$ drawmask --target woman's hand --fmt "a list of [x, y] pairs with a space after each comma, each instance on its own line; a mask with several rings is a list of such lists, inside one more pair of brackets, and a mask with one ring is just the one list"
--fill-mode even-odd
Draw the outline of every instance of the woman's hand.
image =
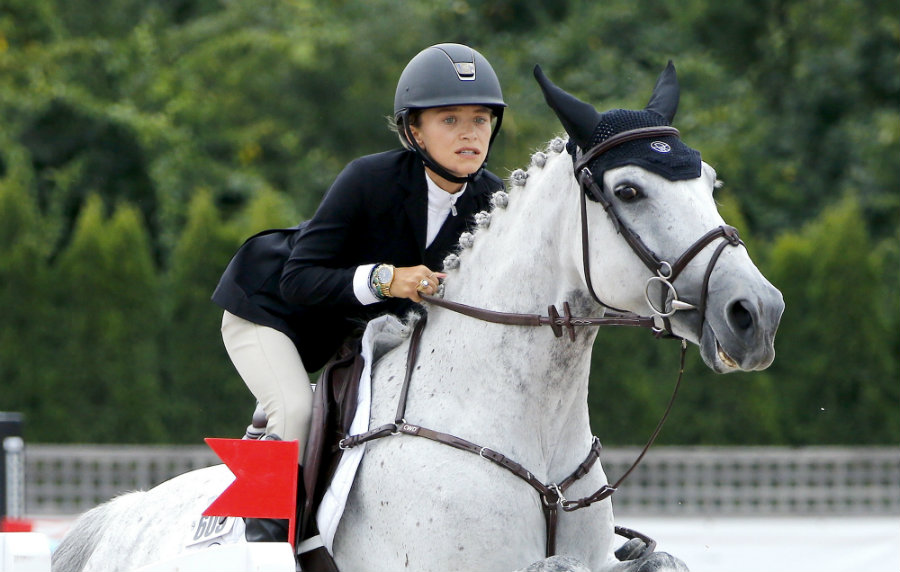
[[392, 297], [401, 298], [407, 298], [415, 302], [421, 302], [420, 292], [431, 296], [436, 293], [439, 285], [439, 279], [444, 278], [446, 274], [432, 271], [423, 265], [412, 267], [395, 268], [393, 281], [390, 287], [390, 293]]

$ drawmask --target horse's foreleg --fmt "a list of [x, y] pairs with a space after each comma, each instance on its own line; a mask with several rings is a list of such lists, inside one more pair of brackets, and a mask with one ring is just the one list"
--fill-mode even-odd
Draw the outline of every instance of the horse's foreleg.
[[654, 552], [650, 554], [633, 560], [629, 560], [613, 563], [610, 567], [604, 568], [602, 572], [689, 572], [688, 567], [679, 559], [665, 552]]
[[[689, 572], [687, 566], [680, 560], [665, 552], [654, 552], [648, 555], [632, 560], [613, 562], [611, 566], [605, 567], [599, 572]], [[585, 565], [578, 560], [567, 556], [554, 556], [549, 558], [536, 562], [525, 568], [521, 569], [515, 572], [592, 572]]]
[[578, 560], [574, 558], [566, 556], [553, 556], [534, 563], [527, 567], [515, 572], [591, 572], [585, 565]]

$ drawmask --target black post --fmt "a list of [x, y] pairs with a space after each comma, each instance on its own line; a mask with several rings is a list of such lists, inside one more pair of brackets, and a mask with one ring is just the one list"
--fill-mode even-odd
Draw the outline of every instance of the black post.
[[[17, 412], [4, 412], [0, 411], [0, 444], [1, 446], [8, 437], [16, 437], [21, 438], [23, 434], [23, 428], [24, 422], [22, 414]], [[0, 462], [0, 523], [7, 517], [8, 501], [7, 496], [9, 488], [7, 483], [6, 464], [6, 449], [0, 446], [0, 452], [4, 453]], [[20, 517], [23, 515], [15, 515], [14, 516]]]

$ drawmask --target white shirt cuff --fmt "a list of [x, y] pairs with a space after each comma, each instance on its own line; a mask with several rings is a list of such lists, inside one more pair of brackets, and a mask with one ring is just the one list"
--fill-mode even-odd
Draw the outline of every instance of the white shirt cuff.
[[369, 277], [375, 264], [358, 266], [353, 277], [353, 284], [354, 294], [362, 305], [369, 305], [380, 301], [371, 291], [369, 284]]

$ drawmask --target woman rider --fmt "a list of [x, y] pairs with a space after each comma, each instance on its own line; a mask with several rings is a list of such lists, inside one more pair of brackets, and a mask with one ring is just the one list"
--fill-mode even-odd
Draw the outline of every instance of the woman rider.
[[312, 219], [286, 231], [267, 231], [250, 239], [238, 250], [223, 275], [211, 299], [224, 309], [221, 335], [235, 367], [267, 415], [266, 437], [299, 441], [301, 460], [309, 430], [312, 398], [308, 373], [320, 369], [360, 323], [387, 312], [403, 316], [420, 298], [419, 293], [435, 294], [444, 257], [455, 248], [461, 233], [474, 227], [473, 214], [488, 209], [491, 195], [503, 187], [501, 179], [484, 169], [491, 144], [499, 131], [505, 106], [498, 78], [488, 61], [478, 52], [461, 44], [438, 44], [419, 52], [403, 70], [395, 94], [393, 123], [403, 148], [355, 159], [338, 175]]

